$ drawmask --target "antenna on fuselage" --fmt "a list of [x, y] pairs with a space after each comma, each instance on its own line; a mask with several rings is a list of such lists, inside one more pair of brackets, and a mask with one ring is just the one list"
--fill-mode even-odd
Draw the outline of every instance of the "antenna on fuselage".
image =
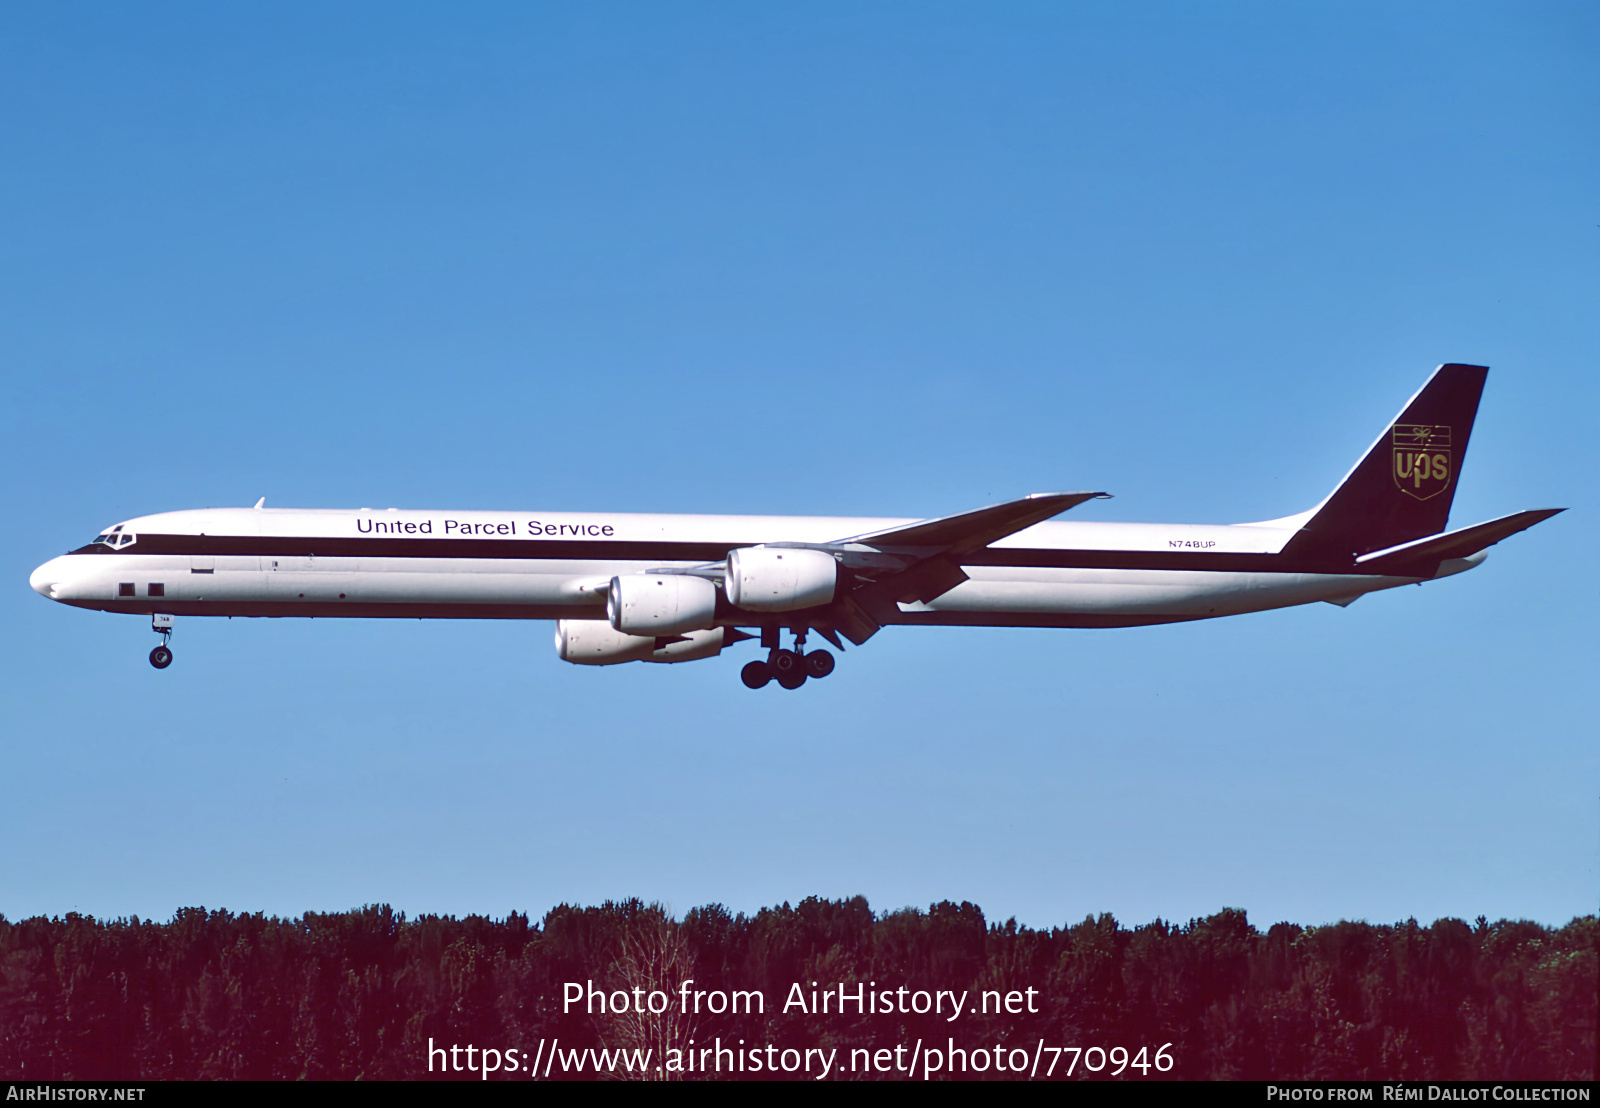
[[254, 510], [262, 510], [264, 507], [266, 498], [263, 496], [258, 500], [254, 506]]

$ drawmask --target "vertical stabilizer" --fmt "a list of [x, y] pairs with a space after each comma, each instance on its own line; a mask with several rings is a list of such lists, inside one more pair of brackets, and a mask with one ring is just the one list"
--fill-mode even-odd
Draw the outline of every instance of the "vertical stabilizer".
[[1337, 562], [1445, 531], [1488, 367], [1452, 363], [1440, 366], [1330, 496], [1313, 513], [1282, 553]]

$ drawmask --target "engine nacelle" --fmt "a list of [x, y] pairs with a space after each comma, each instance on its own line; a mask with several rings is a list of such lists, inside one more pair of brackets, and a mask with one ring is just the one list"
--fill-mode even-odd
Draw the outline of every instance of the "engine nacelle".
[[717, 597], [716, 586], [710, 581], [700, 577], [672, 574], [636, 574], [612, 578], [607, 598], [607, 614], [611, 625], [616, 631], [631, 635], [658, 637], [678, 635], [688, 631], [713, 627]]
[[833, 600], [838, 583], [838, 563], [825, 551], [797, 548], [756, 547], [735, 548], [728, 555], [725, 588], [729, 601], [738, 607], [757, 612], [785, 612], [827, 604]]
[[725, 644], [728, 629], [721, 627], [691, 631], [657, 649], [657, 637], [623, 634], [601, 620], [558, 620], [556, 629], [555, 642], [559, 658], [570, 663], [588, 665], [610, 665], [633, 661], [675, 663], [717, 656]]

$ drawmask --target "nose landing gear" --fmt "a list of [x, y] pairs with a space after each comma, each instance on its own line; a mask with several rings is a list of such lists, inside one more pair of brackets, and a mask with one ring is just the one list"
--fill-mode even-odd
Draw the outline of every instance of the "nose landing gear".
[[836, 664], [833, 654], [823, 649], [807, 652], [803, 650], [808, 630], [802, 627], [795, 630], [795, 650], [782, 649], [778, 644], [780, 628], [763, 628], [762, 645], [769, 648], [767, 661], [752, 661], [741, 669], [741, 679], [746, 686], [758, 690], [774, 680], [785, 689], [798, 689], [809, 678], [821, 679], [834, 671]]
[[149, 657], [150, 664], [158, 670], [165, 669], [172, 663], [173, 654], [168, 644], [173, 631], [174, 617], [170, 614], [153, 614], [152, 619], [152, 630], [162, 636], [161, 644], [150, 652]]

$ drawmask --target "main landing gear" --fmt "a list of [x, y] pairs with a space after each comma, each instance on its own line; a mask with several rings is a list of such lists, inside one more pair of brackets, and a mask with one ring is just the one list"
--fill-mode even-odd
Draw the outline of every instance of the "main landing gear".
[[797, 689], [809, 678], [821, 679], [832, 673], [836, 664], [833, 654], [823, 649], [805, 652], [806, 628], [796, 630], [795, 650], [782, 649], [778, 644], [779, 629], [763, 628], [762, 645], [769, 648], [768, 660], [748, 662], [741, 670], [741, 678], [746, 687], [758, 690], [774, 680], [785, 689]]
[[168, 645], [173, 631], [174, 617], [169, 614], [154, 614], [152, 618], [152, 630], [162, 636], [161, 644], [152, 650], [149, 655], [150, 664], [158, 670], [165, 669], [172, 663], [173, 653]]

